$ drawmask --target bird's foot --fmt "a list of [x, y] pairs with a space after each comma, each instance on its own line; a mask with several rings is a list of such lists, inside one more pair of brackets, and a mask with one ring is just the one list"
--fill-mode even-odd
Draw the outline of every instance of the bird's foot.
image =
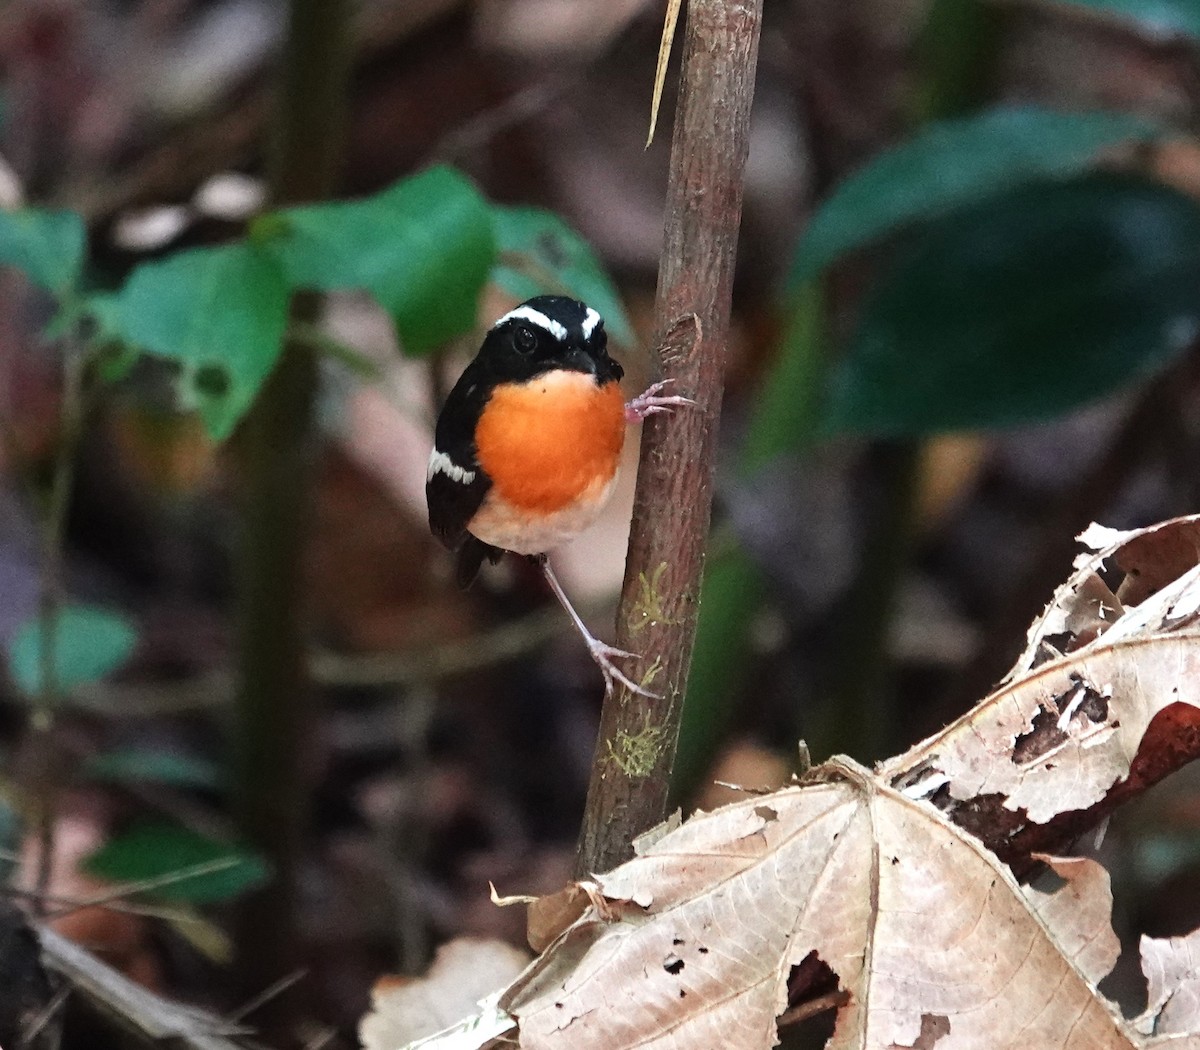
[[633, 423], [640, 422], [650, 415], [658, 413], [671, 412], [680, 407], [694, 406], [695, 402], [691, 399], [680, 395], [669, 395], [663, 396], [659, 393], [674, 381], [667, 379], [652, 384], [646, 391], [630, 400], [625, 407], [626, 422]]
[[589, 652], [604, 676], [606, 691], [606, 695], [614, 689], [614, 681], [620, 683], [632, 692], [650, 699], [661, 699], [661, 695], [633, 681], [618, 668], [614, 662], [614, 658], [636, 658], [636, 654], [609, 645], [588, 634], [585, 639]]

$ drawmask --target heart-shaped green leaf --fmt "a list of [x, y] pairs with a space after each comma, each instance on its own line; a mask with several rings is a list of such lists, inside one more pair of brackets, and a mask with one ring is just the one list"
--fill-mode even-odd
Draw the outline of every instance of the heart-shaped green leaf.
[[492, 223], [488, 206], [471, 182], [455, 170], [440, 166], [407, 178], [381, 193], [362, 200], [291, 208], [262, 217], [254, 226], [253, 237], [281, 260], [292, 287], [324, 290], [361, 289], [371, 294], [391, 315], [406, 353], [423, 354], [474, 328], [479, 296], [495, 257]]
[[280, 262], [252, 244], [240, 243], [185, 251], [161, 261], [144, 263], [134, 270], [104, 319], [125, 342], [182, 364], [178, 393], [184, 407], [197, 409], [210, 433], [219, 440], [227, 436], [251, 403], [279, 356], [287, 321], [289, 290]]

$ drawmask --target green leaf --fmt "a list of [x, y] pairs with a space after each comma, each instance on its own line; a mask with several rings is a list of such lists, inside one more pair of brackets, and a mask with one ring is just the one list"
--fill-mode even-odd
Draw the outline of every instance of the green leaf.
[[555, 214], [539, 208], [494, 206], [492, 211], [498, 256], [491, 280], [521, 301], [542, 294], [567, 294], [585, 302], [604, 316], [606, 329], [615, 342], [631, 347], [636, 339], [615, 287], [589, 244]]
[[84, 297], [80, 304], [80, 313], [90, 326], [90, 343], [93, 348], [92, 359], [100, 378], [106, 383], [115, 384], [126, 378], [133, 369], [141, 355], [139, 350], [125, 341], [121, 328], [118, 297], [113, 293], [99, 292]]
[[157, 749], [130, 747], [91, 757], [85, 764], [85, 774], [95, 780], [109, 783], [128, 784], [156, 784], [179, 788], [218, 789], [222, 786], [222, 772], [215, 763], [189, 755]]
[[26, 208], [14, 210], [0, 210], [0, 265], [9, 265], [21, 270], [30, 280], [60, 298], [72, 291], [77, 284], [82, 270], [85, 248], [85, 229], [81, 218], [77, 213], [69, 211], [53, 211]]
[[1031, 187], [944, 219], [917, 235], [896, 257], [865, 305], [850, 351], [835, 374], [828, 420], [831, 428], [880, 435], [917, 435], [946, 429], [992, 427], [1047, 418], [1157, 369], [1192, 344], [1200, 332], [1200, 204], [1169, 188], [1116, 176], [1098, 175], [1070, 184]]
[[[131, 622], [122, 616], [102, 609], [83, 606], [67, 606], [55, 618], [51, 636], [54, 648], [54, 665], [58, 688], [64, 691], [101, 679], [121, 666], [131, 654], [137, 641], [137, 634]], [[29, 697], [35, 697], [41, 692], [43, 635], [40, 621], [36, 618], [25, 622], [15, 633], [8, 644], [9, 668], [15, 684]]]
[[280, 258], [293, 287], [325, 290], [360, 289], [369, 292], [392, 317], [406, 353], [423, 354], [474, 328], [479, 296], [495, 255], [492, 226], [487, 204], [467, 178], [449, 168], [437, 167], [408, 178], [381, 193], [363, 200], [292, 208], [263, 217], [253, 228], [253, 237]]
[[787, 284], [792, 290], [842, 256], [893, 233], [904, 226], [932, 218], [1033, 181], [1071, 176], [1092, 166], [1104, 150], [1126, 142], [1153, 138], [1160, 131], [1142, 119], [1118, 113], [1065, 113], [1033, 108], [999, 109], [973, 117], [930, 124], [912, 139], [882, 154], [840, 184], [816, 212], [798, 246]]
[[251, 244], [233, 244], [221, 247], [190, 250], [137, 267], [118, 295], [115, 312], [101, 319], [117, 328], [122, 339], [151, 353], [179, 362], [182, 367], [178, 390], [183, 406], [198, 410], [209, 432], [218, 439], [228, 436], [268, 376], [280, 352], [287, 319], [289, 289], [278, 260]]
[[1200, 5], [1194, 0], [1070, 0], [1068, 5], [1082, 8], [1130, 23], [1144, 35], [1152, 39], [1166, 41], [1183, 37], [1200, 38]]
[[[154, 887], [146, 886], [145, 892], [163, 900], [193, 903], [210, 903], [228, 900], [264, 883], [268, 877], [268, 868], [261, 858], [246, 850], [208, 838], [179, 825], [165, 822], [142, 822], [111, 839], [85, 860], [84, 867], [90, 874], [113, 882], [127, 884], [155, 883]], [[218, 865], [221, 869], [189, 875], [188, 870]]]

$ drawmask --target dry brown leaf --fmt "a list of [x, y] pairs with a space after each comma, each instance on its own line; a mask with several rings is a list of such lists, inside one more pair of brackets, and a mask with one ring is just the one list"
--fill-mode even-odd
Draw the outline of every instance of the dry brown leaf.
[[[645, 837], [634, 860], [597, 879], [588, 907], [498, 999], [500, 1021], [517, 1020], [520, 1046], [532, 1050], [706, 1050], [726, 1046], [750, 1050], [776, 1046], [778, 1021], [830, 1007], [838, 1010], [830, 1050], [1124, 1050], [1168, 1047], [1200, 1050], [1200, 936], [1142, 943], [1151, 1008], [1133, 1024], [1096, 991], [1117, 956], [1107, 872], [1093, 861], [1025, 853], [1026, 871], [1040, 865], [1045, 875], [1024, 888], [994, 850], [1004, 818], [1006, 836], [1072, 814], [1097, 818], [1122, 790], [1149, 782], [1200, 751], [1200, 526], [1197, 516], [1125, 534], [1093, 527], [1082, 537], [1093, 547], [1029, 633], [1029, 645], [1006, 684], [960, 721], [874, 773], [837, 759], [788, 789], [750, 798]], [[492, 1044], [456, 1041], [437, 1045], [458, 1050]]]
[[1052, 889], [1035, 884], [1025, 888], [1025, 895], [1040, 918], [1056, 937], [1067, 959], [1095, 986], [1113, 969], [1120, 952], [1120, 941], [1111, 927], [1112, 901], [1109, 874], [1098, 862], [1087, 858], [1038, 855], [1037, 859], [1044, 862], [1061, 885]]
[[1136, 1021], [1137, 1029], [1145, 1034], [1173, 1036], [1197, 1031], [1200, 1027], [1200, 929], [1185, 937], [1162, 939], [1143, 937], [1140, 946], [1142, 965], [1148, 981], [1148, 1008]]
[[[1093, 524], [1077, 538], [1090, 551], [1076, 557], [1073, 575], [1057, 589], [1048, 607], [1029, 629], [1027, 646], [1004, 681], [1011, 681], [1047, 661], [1093, 640], [1097, 631], [1105, 630], [1126, 613], [1126, 606], [1136, 606], [1197, 565], [1200, 548], [1200, 515], [1172, 519], [1146, 528], [1124, 532]], [[1099, 576], [1108, 562], [1127, 574], [1117, 596]]]
[[693, 819], [599, 881], [605, 895], [623, 900], [650, 889], [654, 898], [645, 911], [605, 923], [591, 910], [509, 989], [500, 1005], [520, 1021], [520, 1045], [526, 1048], [710, 1050], [719, 1045], [755, 1050], [776, 1045], [776, 1018], [788, 1008], [789, 975], [811, 952], [832, 969], [849, 997], [839, 1014], [833, 1049], [933, 1046], [943, 1049], [1021, 1047], [1128, 1048], [1139, 1044], [1094, 988], [1114, 957], [1108, 928], [1097, 938], [1097, 907], [1107, 908], [1106, 881], [1090, 862], [1054, 862], [1065, 886], [1056, 893], [1025, 894], [1001, 863], [927, 804], [910, 800], [856, 767], [839, 766], [828, 782], [794, 787]]
[[[1181, 728], [1170, 746], [1190, 747], [1200, 717], [1200, 575], [1195, 538], [1200, 534], [1200, 519], [1191, 516], [1125, 534], [1093, 526], [1080, 538], [1101, 548], [1077, 560], [1076, 570], [1029, 632], [1029, 645], [1004, 686], [945, 730], [880, 768], [883, 776], [913, 798], [931, 798], [947, 812], [964, 802], [983, 805], [990, 820], [1000, 808], [1015, 816], [1012, 835], [1028, 825], [1043, 825], [1064, 813], [1086, 813], [1105, 800], [1114, 786], [1130, 777], [1134, 759], [1153, 764], [1143, 741], [1152, 720], [1165, 715]], [[1119, 601], [1099, 576], [1106, 563], [1145, 566], [1136, 606]]]
[[365, 1050], [393, 1050], [446, 1029], [475, 1012], [479, 1001], [511, 981], [527, 964], [528, 956], [504, 942], [461, 937], [440, 947], [426, 976], [419, 979], [399, 978], [381, 979], [372, 990], [372, 1009], [360, 1023], [360, 1039]]

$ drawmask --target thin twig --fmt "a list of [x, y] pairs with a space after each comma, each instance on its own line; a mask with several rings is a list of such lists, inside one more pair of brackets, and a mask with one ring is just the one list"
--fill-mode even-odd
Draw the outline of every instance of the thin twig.
[[228, 1015], [229, 1021], [238, 1023], [271, 1001], [306, 977], [309, 972], [305, 969], [299, 969], [275, 982], [270, 986]]
[[680, 93], [673, 140], [663, 248], [656, 305], [656, 328], [662, 377], [674, 381], [674, 390], [695, 400], [695, 408], [650, 418], [644, 427], [628, 557], [617, 627], [617, 647], [642, 654], [637, 666], [625, 668], [637, 682], [663, 696], [650, 703], [619, 687], [606, 697], [580, 840], [578, 867], [581, 872], [605, 870], [631, 855], [633, 837], [664, 819], [695, 629], [710, 513], [737, 238], [763, 0], [689, 0]]
[[[323, 686], [339, 688], [403, 688], [437, 684], [448, 679], [485, 669], [528, 655], [571, 629], [556, 608], [542, 609], [478, 635], [396, 652], [350, 654], [322, 651], [309, 655], [309, 669], [314, 681]], [[223, 668], [195, 678], [173, 683], [128, 684], [98, 683], [72, 691], [72, 702], [96, 713], [120, 712], [121, 717], [154, 717], [222, 707], [230, 702], [234, 686], [232, 674]]]
[[777, 1027], [781, 1029], [798, 1023], [831, 1009], [839, 1009], [849, 1000], [849, 993], [844, 990], [836, 990], [801, 1004], [788, 1010], [778, 1018]]
[[40, 1034], [55, 1016], [63, 1007], [71, 991], [70, 985], [62, 985], [51, 997], [44, 1007], [31, 1021], [26, 1029], [22, 1032], [17, 1050], [32, 1047]]
[[88, 907], [102, 906], [131, 896], [135, 894], [149, 892], [197, 878], [226, 871], [240, 864], [241, 860], [236, 857], [224, 857], [192, 865], [158, 876], [121, 884], [114, 888], [55, 912], [46, 917], [58, 917]]
[[113, 912], [178, 924], [204, 924], [206, 920], [196, 915], [173, 908], [131, 904], [122, 900], [91, 900], [51, 894], [43, 898], [35, 890], [6, 886], [0, 888], [0, 896], [4, 896], [32, 901], [39, 900], [47, 907], [46, 919], [56, 919], [88, 907], [98, 907]]
[[35, 865], [35, 884], [42, 893], [48, 890], [52, 874], [57, 783], [56, 764], [52, 759], [54, 715], [62, 696], [57, 664], [58, 620], [66, 598], [63, 574], [63, 548], [68, 510], [74, 479], [76, 457], [84, 412], [83, 396], [86, 361], [84, 349], [69, 339], [63, 346], [63, 381], [60, 434], [53, 469], [50, 492], [41, 526], [41, 572], [38, 610], [39, 632], [39, 683], [30, 720], [27, 746], [31, 754], [30, 768], [37, 771], [33, 794], [37, 847]]
[[78, 945], [46, 926], [36, 930], [41, 945], [43, 965], [64, 977], [71, 987], [112, 1018], [122, 1027], [149, 1043], [178, 1046], [188, 1050], [242, 1050], [241, 1046], [228, 1037], [246, 1033], [202, 1011], [169, 1001], [133, 982]]

